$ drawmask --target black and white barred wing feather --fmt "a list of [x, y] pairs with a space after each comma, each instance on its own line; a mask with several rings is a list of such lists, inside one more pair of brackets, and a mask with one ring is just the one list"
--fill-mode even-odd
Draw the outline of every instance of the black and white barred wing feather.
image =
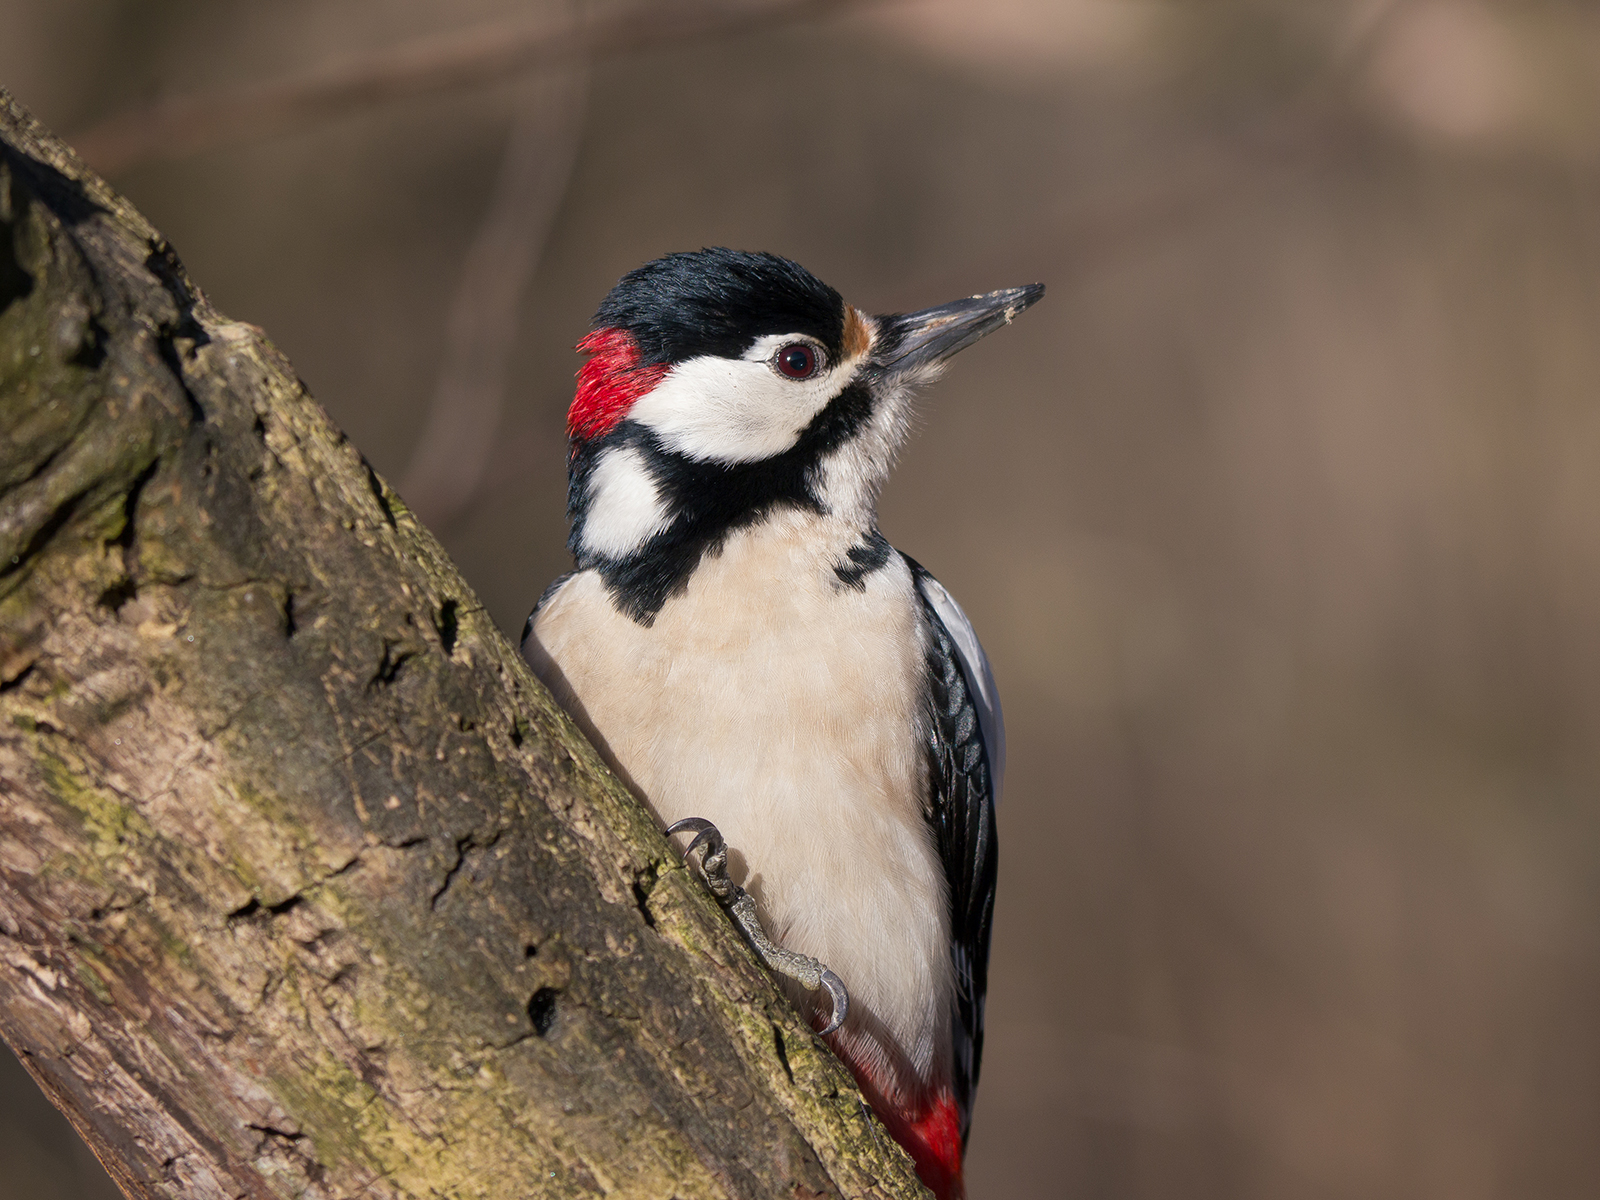
[[953, 1084], [965, 1142], [981, 1063], [985, 996], [997, 869], [996, 804], [1000, 795], [1005, 756], [1003, 719], [992, 672], [969, 620], [956, 602], [931, 574], [907, 557], [928, 622], [928, 666], [930, 686], [927, 738], [930, 771], [927, 816], [933, 827], [949, 887], [952, 960], [955, 978], [953, 1005]]

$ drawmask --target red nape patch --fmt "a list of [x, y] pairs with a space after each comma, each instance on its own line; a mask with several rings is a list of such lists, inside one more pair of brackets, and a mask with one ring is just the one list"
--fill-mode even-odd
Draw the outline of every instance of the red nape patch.
[[637, 343], [625, 329], [602, 328], [588, 335], [575, 348], [591, 356], [578, 372], [576, 394], [568, 414], [568, 435], [572, 440], [589, 440], [603, 436], [618, 425], [636, 400], [653, 389], [667, 373], [667, 365], [641, 365]]

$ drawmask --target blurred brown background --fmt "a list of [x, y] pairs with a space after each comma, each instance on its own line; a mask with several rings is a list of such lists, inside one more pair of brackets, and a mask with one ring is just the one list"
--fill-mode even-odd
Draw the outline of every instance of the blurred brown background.
[[[311, 117], [262, 136], [119, 166], [110, 176], [167, 234], [221, 310], [269, 329], [333, 416], [432, 523], [509, 635], [564, 563], [562, 420], [588, 315], [621, 272], [663, 252], [712, 244], [769, 249], [798, 259], [863, 307], [885, 312], [1039, 279], [1051, 293], [1015, 326], [967, 353], [925, 401], [923, 422], [883, 500], [883, 529], [960, 596], [994, 657], [1012, 738], [986, 1060], [969, 1163], [974, 1198], [1547, 1198], [1600, 1196], [1600, 32], [1591, 5], [1530, 0], [900, 0], [723, 36], [702, 36]], [[0, 81], [64, 136], [151, 101], [358, 67], [366, 55], [516, 18], [568, 19], [569, 0], [0, 0]], [[0, 1062], [0, 1193], [43, 1200], [107, 1195], [109, 1187], [9, 1057]]]

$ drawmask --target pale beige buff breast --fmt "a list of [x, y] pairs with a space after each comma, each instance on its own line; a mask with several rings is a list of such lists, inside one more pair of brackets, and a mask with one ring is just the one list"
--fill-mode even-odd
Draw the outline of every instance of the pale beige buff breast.
[[684, 593], [669, 600], [648, 628], [617, 612], [598, 572], [576, 573], [540, 608], [525, 650], [530, 663], [663, 822], [699, 815], [718, 824], [733, 851], [729, 868], [756, 900], [770, 934], [782, 944], [825, 961], [848, 985], [858, 1034], [876, 1017], [925, 1081], [946, 1057], [950, 960], [943, 872], [924, 813], [926, 774], [921, 727], [925, 639], [913, 578], [898, 554], [866, 577], [860, 590], [843, 585], [834, 569], [858, 535], [840, 522], [791, 512], [729, 536], [720, 553], [705, 557]]

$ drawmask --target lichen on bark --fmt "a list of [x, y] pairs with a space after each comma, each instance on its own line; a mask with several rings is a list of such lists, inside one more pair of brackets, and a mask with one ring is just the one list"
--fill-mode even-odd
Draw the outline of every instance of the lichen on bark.
[[875, 1125], [844, 1069], [798, 1019], [649, 821], [527, 670], [430, 535], [326, 417], [261, 331], [215, 313], [156, 230], [0, 92], [0, 1033], [133, 1197], [913, 1196], [921, 1193], [905, 1156]]

